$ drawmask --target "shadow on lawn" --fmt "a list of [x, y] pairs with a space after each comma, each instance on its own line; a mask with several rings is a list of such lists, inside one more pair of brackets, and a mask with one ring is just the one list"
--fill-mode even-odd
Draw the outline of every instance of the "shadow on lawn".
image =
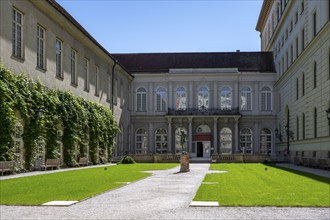
[[330, 178], [325, 177], [314, 174], [301, 171], [288, 168], [276, 166], [275, 164], [263, 164], [265, 165], [274, 168], [286, 171], [299, 175], [318, 181], [330, 184]]

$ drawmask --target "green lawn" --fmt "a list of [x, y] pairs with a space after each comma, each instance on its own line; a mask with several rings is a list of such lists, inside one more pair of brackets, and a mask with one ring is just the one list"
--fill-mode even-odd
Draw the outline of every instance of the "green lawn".
[[3, 180], [0, 181], [0, 204], [25, 205], [37, 205], [56, 200], [69, 200], [78, 201], [124, 185], [126, 184], [121, 182], [132, 182], [151, 175], [140, 171], [149, 170], [159, 170], [173, 168], [179, 165], [177, 164], [133, 164], [131, 165], [119, 165], [106, 167], [107, 169], [103, 167], [78, 170], [47, 174], [13, 179]]
[[[218, 201], [220, 206], [305, 206], [330, 207], [330, 178], [321, 177], [297, 171], [258, 164], [212, 164], [210, 169], [219, 170], [224, 170], [228, 171], [227, 173], [207, 174], [203, 182], [209, 182], [209, 184], [202, 184], [199, 189], [193, 201]], [[211, 181], [215, 184], [210, 184]]]

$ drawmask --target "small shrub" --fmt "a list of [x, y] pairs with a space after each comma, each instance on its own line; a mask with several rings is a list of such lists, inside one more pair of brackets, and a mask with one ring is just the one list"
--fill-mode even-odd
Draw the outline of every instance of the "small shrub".
[[136, 163], [134, 159], [130, 156], [125, 156], [121, 159], [122, 160], [117, 163], [119, 164], [135, 164]]

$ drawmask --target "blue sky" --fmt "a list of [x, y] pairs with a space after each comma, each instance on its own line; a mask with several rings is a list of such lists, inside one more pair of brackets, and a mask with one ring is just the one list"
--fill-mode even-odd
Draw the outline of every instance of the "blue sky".
[[259, 33], [255, 29], [257, 21], [262, 4], [262, 0], [224, 0], [202, 1], [159, 1], [130, 1], [124, 0], [120, 1], [106, 0], [57, 0], [99, 43], [111, 53], [168, 52], [229, 52], [238, 50], [245, 51], [260, 51], [260, 40]]

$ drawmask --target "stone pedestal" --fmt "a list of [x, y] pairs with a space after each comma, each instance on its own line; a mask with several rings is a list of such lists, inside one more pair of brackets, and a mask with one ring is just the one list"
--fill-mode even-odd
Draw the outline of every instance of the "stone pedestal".
[[189, 155], [181, 155], [180, 158], [180, 166], [181, 164], [180, 168], [180, 172], [187, 172], [191, 171], [189, 169]]

